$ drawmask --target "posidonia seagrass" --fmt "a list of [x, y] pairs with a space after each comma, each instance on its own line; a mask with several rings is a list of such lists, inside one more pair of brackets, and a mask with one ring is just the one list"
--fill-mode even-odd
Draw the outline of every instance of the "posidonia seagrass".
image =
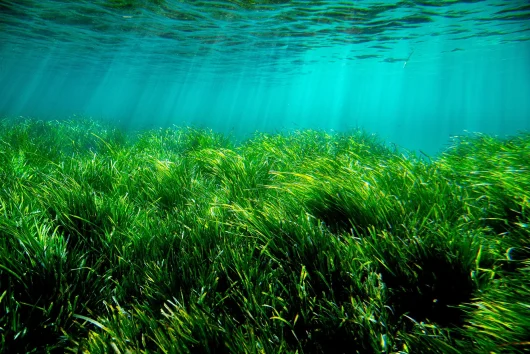
[[0, 347], [1, 353], [61, 351], [100, 353], [176, 353], [201, 352], [270, 353], [325, 353], [340, 347], [357, 353], [424, 352], [454, 353], [523, 352], [530, 349], [530, 227], [530, 134], [504, 139], [479, 134], [456, 138], [446, 152], [428, 161], [412, 153], [390, 149], [374, 136], [362, 131], [335, 134], [309, 130], [278, 134], [259, 133], [240, 143], [212, 131], [183, 127], [128, 133], [90, 119], [62, 121], [4, 120], [0, 122]]

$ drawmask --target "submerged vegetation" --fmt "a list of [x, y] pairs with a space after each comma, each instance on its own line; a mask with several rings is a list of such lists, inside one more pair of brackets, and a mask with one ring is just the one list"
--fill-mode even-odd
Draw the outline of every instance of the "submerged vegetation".
[[89, 120], [58, 122], [2, 120], [0, 124], [0, 352], [181, 353], [197, 352], [270, 353], [392, 353], [477, 353], [526, 352], [530, 350], [530, 134], [522, 134], [505, 140], [483, 135], [456, 138], [450, 149], [434, 160], [427, 160], [387, 148], [377, 138], [360, 131], [340, 135], [308, 130], [286, 134], [258, 134], [240, 144], [213, 132], [188, 128], [161, 129], [126, 135], [117, 129]]

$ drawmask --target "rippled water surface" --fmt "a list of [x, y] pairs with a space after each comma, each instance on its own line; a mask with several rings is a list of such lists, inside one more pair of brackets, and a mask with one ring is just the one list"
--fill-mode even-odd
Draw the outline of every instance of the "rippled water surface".
[[[100, 60], [102, 66], [121, 54], [121, 60], [130, 59], [132, 64], [148, 61], [151, 65], [187, 69], [190, 61], [208, 61], [212, 70], [233, 70], [242, 65], [278, 71], [291, 71], [304, 62], [305, 55], [320, 48], [332, 48], [322, 57], [312, 55], [311, 60], [376, 60], [382, 62], [406, 62], [420, 44], [442, 38], [454, 44], [450, 51], [466, 51], [468, 39], [487, 45], [529, 40], [530, 4], [526, 1], [436, 1], [432, 0], [402, 1], [223, 1], [159, 0], [45, 1], [18, 0], [0, 2], [3, 45], [16, 52], [54, 47], [60, 47], [67, 61], [73, 57], [81, 63]], [[407, 40], [410, 50], [396, 55], [395, 46]]]

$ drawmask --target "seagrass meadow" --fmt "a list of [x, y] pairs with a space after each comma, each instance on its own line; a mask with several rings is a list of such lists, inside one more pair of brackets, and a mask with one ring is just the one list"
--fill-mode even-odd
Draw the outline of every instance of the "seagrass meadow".
[[521, 353], [530, 352], [530, 134], [524, 133], [501, 139], [483, 134], [456, 137], [444, 153], [431, 157], [392, 148], [364, 130], [339, 133], [305, 130], [274, 134], [257, 133], [243, 142], [205, 129], [182, 127], [127, 132], [89, 118], [63, 121], [6, 118], [0, 121], [0, 353], [80, 352], [85, 353]]

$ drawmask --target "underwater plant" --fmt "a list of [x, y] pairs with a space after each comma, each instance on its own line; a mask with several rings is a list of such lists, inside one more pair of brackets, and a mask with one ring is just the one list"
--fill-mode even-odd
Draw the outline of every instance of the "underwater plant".
[[524, 352], [530, 349], [529, 157], [530, 135], [523, 134], [503, 140], [482, 134], [457, 139], [447, 151], [429, 160], [388, 147], [375, 136], [362, 131], [335, 133], [308, 130], [279, 134], [259, 134], [239, 143], [212, 131], [182, 127], [128, 133], [90, 119], [52, 121], [0, 120], [0, 352], [6, 352], [187, 353], [191, 352], [324, 353], [341, 349], [358, 353], [426, 352], [445, 353]]

